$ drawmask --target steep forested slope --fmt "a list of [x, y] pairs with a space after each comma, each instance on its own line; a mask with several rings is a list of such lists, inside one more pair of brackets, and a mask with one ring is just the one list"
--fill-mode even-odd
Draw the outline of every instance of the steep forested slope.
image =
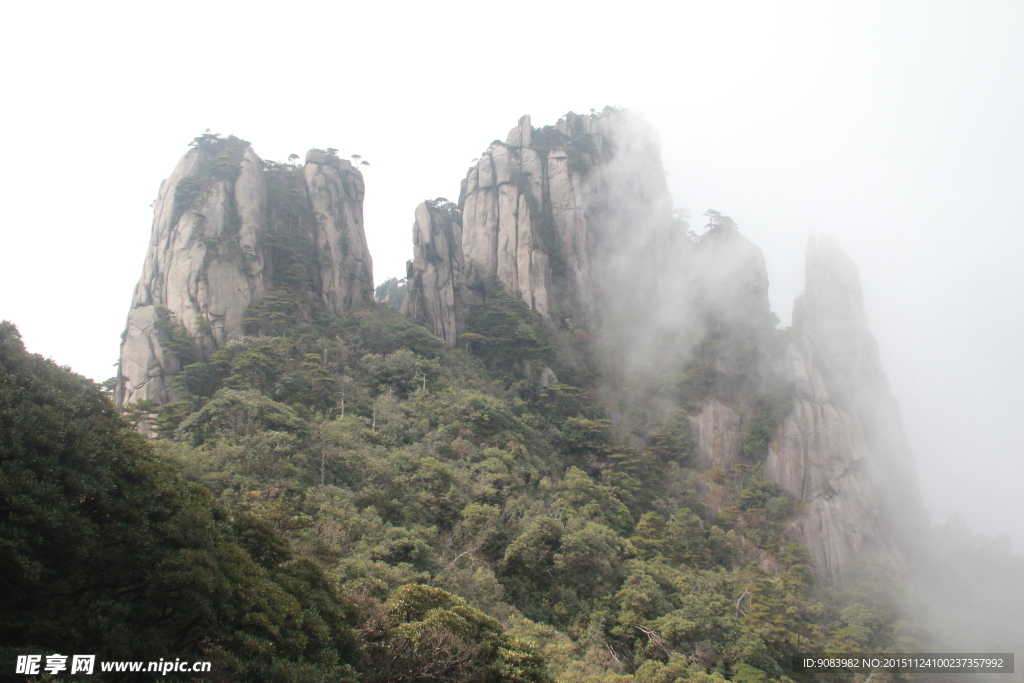
[[[13, 325], [4, 322], [0, 327], [0, 651], [5, 677], [12, 673], [17, 654], [92, 653], [101, 661], [207, 660], [213, 672], [203, 680], [260, 681], [410, 680], [431, 675], [446, 680], [544, 680], [542, 664], [527, 645], [507, 635], [495, 620], [443, 590], [410, 582], [378, 602], [359, 591], [345, 597], [324, 564], [294, 552], [279, 531], [301, 526], [301, 514], [272, 515], [258, 505], [219, 505], [202, 486], [185, 481], [175, 467], [160, 461], [94, 384], [25, 351]], [[235, 439], [262, 438], [281, 449], [306, 426], [291, 410], [250, 392], [233, 404], [231, 393], [210, 403], [207, 437], [232, 433]], [[217, 401], [236, 407], [229, 417], [248, 420], [231, 433], [216, 413]], [[254, 401], [266, 410], [260, 418], [292, 420], [271, 430], [245, 410]], [[303, 469], [291, 467], [280, 481], [284, 485]], [[164, 680], [192, 680], [189, 674], [171, 674]], [[102, 680], [120, 680], [116, 674], [102, 674]]]
[[[537, 315], [495, 285], [484, 302], [471, 311], [463, 347], [448, 350], [436, 336], [384, 306], [355, 313], [343, 321], [323, 315], [272, 336], [247, 337], [228, 344], [178, 377], [183, 401], [165, 406], [156, 425], [164, 437], [153, 444], [158, 453], [205, 487], [232, 514], [246, 513], [274, 527], [296, 554], [322, 566], [363, 615], [362, 638], [374, 646], [374, 615], [408, 585], [430, 586], [462, 597], [543, 653], [551, 674], [563, 681], [634, 675], [637, 680], [783, 679], [796, 652], [823, 647], [848, 651], [887, 648], [897, 616], [898, 588], [880, 590], [874, 581], [853, 582], [840, 592], [813, 592], [805, 552], [782, 537], [785, 524], [798, 510], [781, 489], [764, 478], [757, 465], [698, 469], [686, 412], [672, 412], [653, 428], [650, 448], [615, 443], [609, 418], [598, 402], [585, 356], [563, 365]], [[707, 369], [743, 343], [724, 328], [703, 351]], [[731, 378], [716, 375], [700, 389], [701, 365], [690, 363], [676, 379], [682, 390], [700, 393]], [[523, 371], [532, 364], [549, 363], [560, 380], [544, 385]], [[751, 430], [746, 448], [756, 450], [759, 431]]]

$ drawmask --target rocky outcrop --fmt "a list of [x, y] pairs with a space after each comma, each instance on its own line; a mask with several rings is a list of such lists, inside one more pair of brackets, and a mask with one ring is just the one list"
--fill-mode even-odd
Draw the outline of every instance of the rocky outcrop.
[[807, 547], [818, 571], [824, 575], [833, 575], [853, 558], [895, 569], [905, 566], [910, 530], [921, 513], [912, 461], [900, 424], [899, 412], [882, 369], [876, 343], [867, 326], [857, 268], [832, 239], [812, 238], [807, 251], [805, 293], [796, 301], [793, 319], [797, 339], [787, 348], [786, 370], [795, 390], [794, 405], [765, 463], [765, 474], [805, 506], [804, 513], [791, 527], [790, 535]]
[[464, 263], [461, 241], [461, 226], [458, 221], [457, 211], [452, 211], [450, 206], [439, 206], [434, 202], [423, 202], [416, 208], [413, 232], [414, 259], [407, 264], [406, 296], [402, 304], [401, 312], [415, 320], [422, 321], [452, 348], [457, 343], [459, 334], [464, 330], [466, 313]]
[[699, 413], [691, 415], [689, 419], [694, 440], [694, 449], [698, 466], [707, 469], [714, 468], [728, 469], [740, 462], [740, 435], [741, 419], [735, 408], [715, 398], [711, 398], [701, 403]]
[[304, 172], [309, 201], [315, 220], [313, 239], [319, 261], [318, 288], [320, 297], [329, 312], [342, 317], [349, 311], [368, 305], [373, 302], [373, 284], [372, 261], [364, 234], [362, 201], [364, 196], [363, 176], [349, 161], [315, 150], [307, 154]]
[[[173, 379], [184, 364], [206, 359], [222, 344], [245, 335], [246, 312], [274, 287], [274, 265], [266, 248], [268, 204], [266, 173], [299, 173], [299, 169], [278, 165], [268, 170], [246, 141], [233, 137], [223, 139], [207, 135], [182, 157], [171, 176], [162, 183], [155, 207], [151, 238], [141, 278], [135, 290], [122, 343], [115, 397], [119, 406], [147, 399], [160, 405], [177, 399]], [[315, 224], [274, 225], [275, 230], [297, 230], [314, 243], [317, 277], [310, 287], [309, 300], [320, 300], [327, 311], [340, 316], [372, 300], [372, 267], [362, 227], [362, 175], [347, 162], [313, 149], [304, 170], [307, 203]]]
[[797, 390], [793, 412], [786, 418], [781, 437], [773, 447], [765, 464], [765, 474], [806, 507], [789, 534], [807, 548], [818, 571], [824, 575], [833, 575], [850, 560], [857, 559], [894, 568], [904, 567], [905, 559], [895, 542], [878, 494], [879, 476], [859, 418], [834, 406], [817, 367], [809, 340], [805, 338], [790, 346], [786, 359]]
[[[607, 109], [600, 114], [581, 116], [569, 113], [554, 126], [533, 129], [529, 115], [522, 117], [503, 142], [495, 141], [470, 168], [460, 192], [463, 281], [467, 288], [495, 277], [507, 291], [515, 293], [548, 323], [562, 325], [568, 317], [576, 329], [586, 329], [596, 324], [602, 289], [621, 294], [623, 289], [639, 291], [657, 277], [649, 260], [656, 233], [664, 238], [671, 218], [671, 206], [653, 130], [630, 112]], [[425, 284], [416, 311], [443, 310], [450, 296], [446, 279], [422, 271], [425, 260], [413, 260], [408, 276]], [[437, 292], [431, 283], [440, 283]]]
[[145, 399], [161, 404], [174, 399], [174, 390], [170, 381], [180, 369], [180, 354], [169, 351], [167, 336], [180, 325], [200, 357], [209, 355], [219, 344], [243, 334], [242, 322], [246, 308], [265, 293], [264, 258], [261, 240], [265, 227], [266, 189], [260, 160], [246, 143], [223, 142], [236, 148], [224, 152], [235, 156], [226, 173], [209, 175], [216, 151], [197, 145], [181, 159], [171, 176], [162, 183], [155, 205], [153, 230], [141, 278], [135, 290], [122, 347], [116, 396], [119, 406]]
[[466, 283], [478, 283], [492, 276], [498, 278], [507, 290], [518, 294], [532, 309], [547, 317], [551, 307], [549, 292], [551, 275], [548, 251], [540, 234], [547, 174], [544, 153], [529, 147], [532, 141], [532, 130], [529, 116], [524, 116], [508, 136], [509, 144], [495, 143], [484, 152], [463, 183], [460, 204], [462, 212], [462, 248], [465, 259]]
[[[479, 284], [493, 277], [545, 319], [557, 340], [581, 333], [603, 379], [597, 395], [608, 412], [616, 437], [643, 448], [643, 422], [660, 419], [668, 408], [658, 396], [673, 391], [679, 375], [690, 377], [684, 398], [697, 465], [710, 469], [763, 463], [765, 474], [802, 504], [802, 512], [788, 532], [806, 546], [820, 574], [832, 575], [854, 557], [890, 567], [904, 566], [899, 518], [911, 518], [920, 510], [910, 458], [865, 315], [856, 268], [834, 243], [824, 238], [812, 241], [807, 258], [807, 287], [794, 312], [795, 339], [782, 359], [773, 357], [777, 320], [769, 308], [767, 271], [761, 250], [739, 233], [731, 219], [711, 210], [707, 233], [683, 238], [684, 223], [674, 220], [656, 138], [649, 127], [629, 112], [609, 110], [587, 116], [567, 115], [554, 126], [533, 128], [529, 116], [482, 154], [463, 181], [458, 209], [446, 223], [429, 203], [418, 207], [414, 229], [415, 259], [408, 264], [409, 296], [403, 310], [429, 326], [452, 347], [464, 330], [467, 308], [478, 301]], [[793, 407], [764, 453], [766, 423], [777, 426], [788, 399], [779, 381], [793, 385]]]
[[[807, 250], [805, 291], [794, 305], [792, 338], [781, 360], [766, 353], [774, 324], [768, 305], [766, 271], [760, 250], [737, 232], [730, 219], [714, 214], [711, 229], [696, 242], [686, 265], [689, 297], [679, 297], [694, 307], [681, 319], [682, 327], [727, 339], [741, 340], [737, 357], [722, 349], [704, 358], [696, 348], [690, 358], [707, 365], [715, 380], [707, 395], [688, 411], [696, 464], [705, 469], [756, 465], [763, 456], [744, 447], [745, 429], [764, 415], [759, 396], [764, 391], [778, 391], [779, 380], [791, 388], [792, 404], [771, 441], [763, 466], [764, 473], [800, 504], [800, 512], [788, 528], [788, 536], [806, 547], [819, 575], [834, 576], [853, 559], [896, 570], [907, 566], [913, 526], [922, 516], [912, 461], [900, 425], [899, 412], [882, 369], [877, 345], [869, 329], [856, 267], [831, 238], [812, 238]], [[756, 352], [754, 359], [741, 352], [748, 343]], [[760, 376], [760, 386], [749, 381]], [[765, 389], [765, 381], [777, 388]]]

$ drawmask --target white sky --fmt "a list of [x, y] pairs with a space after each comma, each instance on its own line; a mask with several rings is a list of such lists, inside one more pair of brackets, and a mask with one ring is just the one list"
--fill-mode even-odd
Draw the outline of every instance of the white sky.
[[939, 523], [958, 511], [978, 531], [1007, 534], [1024, 550], [1024, 286], [1020, 266], [1024, 242], [1024, 2], [815, 0], [811, 2], [556, 3], [303, 3], [301, 9], [281, 3], [9, 3], [0, 15], [0, 115], [8, 161], [0, 167], [0, 316], [19, 325], [28, 347], [99, 381], [111, 376], [132, 290], [141, 272], [151, 221], [150, 202], [191, 139], [206, 129], [247, 138], [262, 157], [281, 160], [315, 145], [360, 154], [373, 165], [367, 171], [366, 222], [377, 280], [404, 274], [415, 204], [440, 195], [454, 199], [469, 162], [527, 112], [539, 127], [572, 110], [582, 113], [609, 104], [640, 109], [659, 131], [676, 207], [689, 209], [698, 227], [707, 207], [729, 214], [766, 253], [773, 307], [785, 323], [802, 284], [803, 249], [811, 230], [833, 233], [860, 266], [869, 315], [916, 454], [925, 500]]

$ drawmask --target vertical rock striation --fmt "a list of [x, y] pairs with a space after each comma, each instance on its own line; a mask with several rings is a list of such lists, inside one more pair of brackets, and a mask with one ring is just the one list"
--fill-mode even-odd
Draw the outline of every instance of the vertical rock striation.
[[547, 318], [551, 305], [549, 293], [551, 281], [548, 252], [538, 231], [542, 226], [546, 179], [543, 153], [529, 146], [532, 142], [532, 129], [529, 116], [524, 116], [510, 133], [505, 144], [496, 142], [483, 153], [464, 181], [459, 204], [462, 211], [462, 245], [465, 261], [465, 275], [467, 283], [478, 283], [490, 277], [497, 277], [508, 291], [516, 293], [533, 309]]
[[[641, 289], [655, 276], [650, 263], [637, 260], [648, 257], [657, 232], [666, 239], [671, 216], [671, 204], [653, 131], [630, 112], [609, 109], [586, 117], [569, 113], [554, 126], [533, 129], [529, 115], [522, 117], [503, 142], [495, 141], [468, 171], [460, 192], [462, 281], [468, 291], [489, 278], [496, 278], [507, 291], [515, 293], [549, 324], [561, 324], [570, 318], [574, 327], [588, 329], [597, 322], [601, 290]], [[426, 273], [431, 261], [416, 257], [409, 267], [409, 280], [423, 283], [417, 311], [442, 310], [451, 296], [447, 278]], [[450, 345], [463, 330], [459, 327], [454, 335], [445, 336]], [[424, 235], [417, 220], [416, 240]], [[629, 233], [631, 240], [617, 239]]]
[[451, 347], [457, 343], [459, 333], [465, 328], [466, 300], [461, 227], [456, 214], [432, 202], [423, 202], [416, 208], [413, 232], [414, 259], [407, 264], [407, 292], [400, 311], [413, 319], [422, 321]]
[[368, 305], [373, 301], [372, 261], [366, 241], [363, 225], [363, 209], [364, 185], [362, 174], [350, 162], [312, 149], [307, 155], [304, 173], [310, 205], [315, 219], [314, 242], [319, 261], [317, 285], [320, 297], [329, 312], [342, 317], [349, 311]]
[[[207, 359], [218, 347], [245, 334], [246, 311], [274, 288], [274, 267], [267, 244], [268, 195], [266, 173], [300, 172], [278, 164], [269, 170], [244, 140], [207, 135], [197, 138], [195, 146], [184, 155], [169, 178], [162, 183], [155, 206], [151, 238], [141, 278], [135, 290], [122, 343], [115, 397], [119, 406], [147, 399], [161, 405], [176, 399], [173, 377], [188, 363]], [[362, 175], [348, 162], [312, 149], [304, 170], [306, 201], [315, 218], [315, 225], [275, 225], [275, 229], [306, 231], [314, 246], [316, 275], [309, 295], [338, 317], [372, 300], [372, 267], [362, 226]]]

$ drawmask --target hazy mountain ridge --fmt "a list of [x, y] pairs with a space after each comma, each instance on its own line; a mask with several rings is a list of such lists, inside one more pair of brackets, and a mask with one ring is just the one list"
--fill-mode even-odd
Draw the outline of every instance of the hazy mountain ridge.
[[[468, 310], [481, 301], [478, 291], [487, 278], [495, 278], [538, 314], [555, 337], [580, 328], [590, 334], [590, 350], [600, 370], [604, 404], [610, 411], [616, 435], [634, 445], [649, 444], [651, 427], [633, 419], [624, 404], [640, 402], [658, 418], [687, 402], [701, 466], [726, 468], [766, 461], [766, 475], [807, 507], [792, 527], [792, 537], [807, 547], [822, 575], [834, 575], [844, 562], [855, 557], [895, 568], [906, 567], [895, 521], [897, 515], [922, 517], [912, 463], [866, 319], [856, 269], [838, 246], [826, 238], [808, 244], [807, 291], [797, 304], [796, 339], [782, 350], [786, 359], [741, 370], [734, 359], [715, 358], [713, 372], [728, 376], [752, 372], [743, 387], [710, 386], [703, 392], [661, 400], [673, 390], [661, 379], [693, 361], [690, 348], [698, 345], [711, 317], [714, 325], [750, 327], [759, 353], [765, 353], [773, 333], [764, 258], [727, 217], [713, 216], [710, 232], [702, 238], [686, 237], [682, 223], [674, 218], [654, 131], [631, 112], [608, 109], [588, 116], [567, 115], [554, 126], [535, 131], [525, 115], [503, 143], [493, 142], [462, 182], [458, 213], [441, 216], [434, 202], [417, 208], [404, 312], [427, 323], [452, 347], [467, 329]], [[757, 395], [765, 383], [791, 384], [798, 395], [780, 430], [769, 435], [770, 452], [741, 451], [744, 428], [759, 417]], [[837, 410], [824, 387], [822, 375], [845, 402], [846, 411]], [[903, 492], [906, 502], [898, 505], [894, 491]]]
[[[708, 234], [697, 239], [672, 212], [654, 131], [633, 113], [610, 109], [587, 116], [568, 115], [553, 126], [534, 130], [529, 116], [483, 153], [461, 184], [459, 206], [429, 201], [417, 207], [403, 313], [426, 323], [451, 348], [469, 331], [470, 310], [486, 303], [489, 279], [524, 302], [555, 341], [562, 364], [589, 366], [617, 437], [635, 447], [648, 446], [658, 422], [685, 406], [695, 439], [697, 463], [709, 468], [766, 462], [766, 474], [806, 507], [789, 534], [807, 547], [820, 573], [834, 575], [848, 558], [858, 557], [897, 568], [907, 565], [893, 536], [896, 496], [880, 491], [886, 481], [917, 500], [913, 467], [864, 314], [855, 267], [833, 242], [808, 245], [807, 291], [797, 304], [796, 327], [804, 337], [785, 348], [786, 361], [761, 359], [774, 332], [763, 257], [728, 218], [713, 214]], [[264, 166], [245, 141], [205, 136], [184, 156], [158, 196], [151, 244], [126, 330], [115, 398], [122, 405], [149, 398], [162, 405], [177, 400], [173, 380], [189, 360], [208, 361], [219, 346], [260, 330], [253, 312], [275, 287], [275, 259], [266, 245], [269, 219], [291, 218], [285, 229], [309, 238], [306, 291], [291, 302], [309, 319], [314, 301], [325, 314], [342, 317], [368, 302], [372, 270], [362, 219], [363, 180], [350, 162], [314, 149], [306, 155], [302, 187], [290, 187], [290, 198], [306, 208], [287, 216], [268, 203], [266, 175], [298, 174], [298, 167]], [[757, 403], [765, 385], [784, 383], [797, 388], [793, 408], [781, 425], [768, 425], [767, 443], [743, 450], [744, 430], [762, 416]], [[682, 391], [665, 381], [695, 362], [694, 349], [738, 334], [749, 349], [706, 359], [705, 376]], [[847, 411], [835, 409], [820, 377], [828, 377], [847, 401]], [[531, 367], [525, 380], [551, 384], [558, 377], [544, 365]], [[170, 349], [190, 341], [193, 353], [185, 360]], [[567, 355], [565, 350], [581, 332], [588, 342]]]

